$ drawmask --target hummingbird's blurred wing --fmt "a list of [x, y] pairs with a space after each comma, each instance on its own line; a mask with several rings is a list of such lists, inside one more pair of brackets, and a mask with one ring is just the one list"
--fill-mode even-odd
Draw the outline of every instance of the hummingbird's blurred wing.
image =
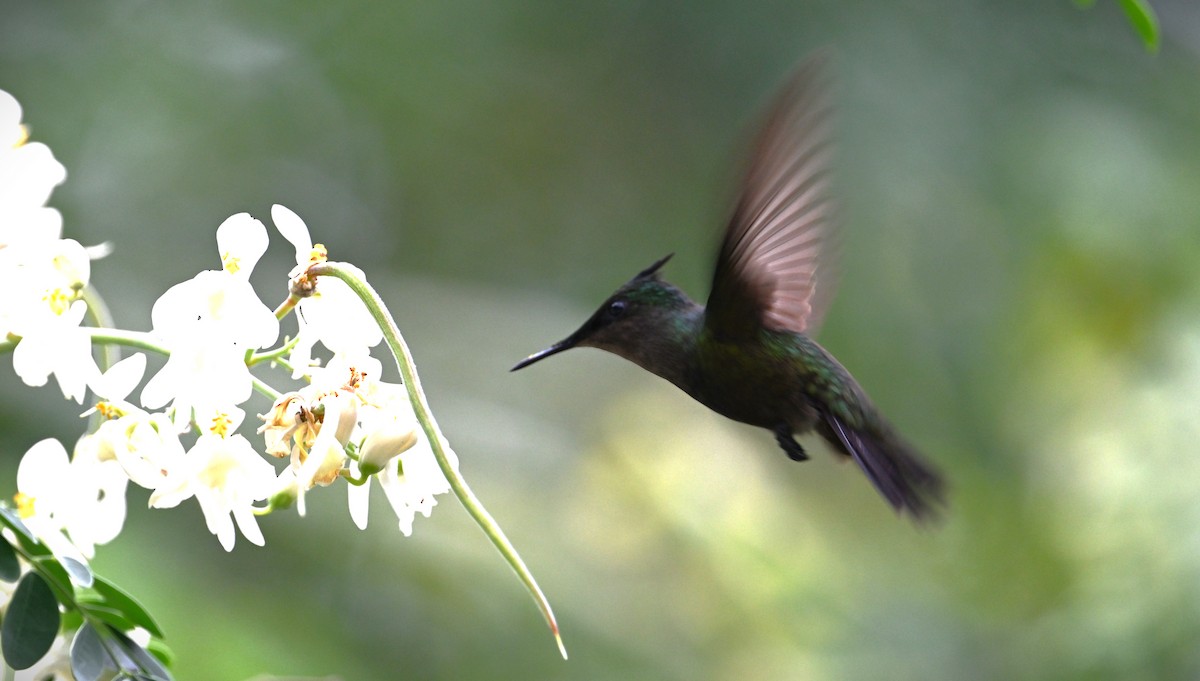
[[835, 205], [830, 195], [831, 132], [826, 53], [820, 53], [806, 60], [778, 95], [755, 142], [733, 215], [724, 235], [707, 306], [706, 324], [713, 333], [724, 338], [747, 337], [763, 326], [813, 334], [820, 323], [834, 288]]

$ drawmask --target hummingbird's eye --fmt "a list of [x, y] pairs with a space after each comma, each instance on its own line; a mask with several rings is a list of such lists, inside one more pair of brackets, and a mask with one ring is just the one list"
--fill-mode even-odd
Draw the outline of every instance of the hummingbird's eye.
[[606, 311], [606, 316], [613, 320], [623, 315], [627, 308], [627, 302], [623, 300], [617, 300], [610, 303]]

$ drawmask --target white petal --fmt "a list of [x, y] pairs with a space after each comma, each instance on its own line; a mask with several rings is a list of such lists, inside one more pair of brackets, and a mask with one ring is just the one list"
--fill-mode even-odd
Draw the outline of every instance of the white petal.
[[272, 219], [277, 229], [295, 248], [295, 257], [297, 264], [302, 265], [308, 264], [313, 245], [309, 230], [301, 218], [293, 211], [279, 204], [275, 204], [272, 208]]
[[114, 248], [112, 242], [106, 242], [87, 247], [85, 248], [87, 256], [90, 260], [99, 260], [105, 258], [113, 252]]
[[238, 506], [233, 509], [233, 516], [243, 536], [252, 543], [258, 546], [265, 546], [265, 539], [250, 506]]
[[234, 522], [230, 515], [230, 510], [210, 491], [206, 490], [197, 495], [197, 500], [200, 504], [209, 531], [217, 537], [223, 547], [227, 552], [233, 549], [236, 537]]
[[175, 376], [174, 367], [169, 358], [167, 363], [148, 382], [142, 391], [140, 400], [143, 407], [150, 409], [157, 409], [162, 407], [172, 400], [175, 394], [177, 380]]
[[367, 434], [360, 452], [361, 461], [373, 472], [382, 470], [394, 458], [415, 445], [418, 440], [417, 423], [411, 416], [407, 418], [399, 417], [380, 419]]
[[247, 213], [239, 213], [225, 220], [217, 229], [218, 249], [224, 270], [244, 279], [249, 277], [257, 262], [265, 252], [269, 244], [269, 239], [266, 229], [260, 221], [252, 217]]
[[54, 188], [66, 179], [66, 168], [55, 159], [52, 152], [45, 144], [34, 142], [6, 151], [4, 158], [4, 162], [0, 169], [0, 205], [29, 206], [43, 206], [48, 199]]
[[[360, 530], [366, 530], [368, 522], [369, 498], [371, 479], [369, 479], [361, 485], [347, 485], [349, 510], [352, 520]], [[351, 474], [356, 477], [360, 474], [356, 462], [351, 462], [350, 467]]]
[[297, 340], [289, 356], [289, 362], [293, 367], [293, 373], [292, 378], [297, 380], [309, 372], [313, 365], [312, 350], [317, 339], [315, 334], [308, 334], [304, 332], [306, 325], [302, 320], [304, 315], [297, 315], [299, 328]]
[[71, 466], [81, 488], [73, 514], [68, 518], [67, 531], [85, 553], [91, 554], [91, 549], [83, 544], [100, 545], [109, 543], [120, 534], [126, 515], [126, 490], [129, 479], [117, 461], [98, 462], [81, 459], [78, 453]]
[[53, 355], [45, 352], [33, 342], [25, 341], [17, 345], [13, 352], [13, 369], [26, 385], [32, 387], [40, 387], [46, 385], [52, 370]]
[[178, 472], [169, 475], [151, 495], [147, 505], [152, 508], [173, 508], [183, 501], [192, 497], [194, 493], [190, 486], [190, 482], [184, 474]]
[[136, 353], [122, 360], [112, 366], [90, 385], [94, 392], [106, 400], [113, 401], [124, 400], [133, 390], [143, 378], [146, 366], [146, 356], [142, 353]]
[[23, 138], [25, 134], [20, 128], [22, 112], [20, 104], [14, 96], [4, 90], [0, 90], [0, 148], [14, 148]]
[[57, 247], [53, 260], [55, 269], [60, 273], [67, 287], [76, 287], [85, 286], [90, 280], [91, 259], [86, 248], [74, 239], [61, 239], [55, 242]]
[[17, 488], [24, 494], [35, 497], [42, 496], [44, 491], [63, 484], [69, 472], [69, 458], [64, 446], [56, 439], [48, 438], [40, 441], [34, 445], [25, 453], [18, 467], [17, 478]]

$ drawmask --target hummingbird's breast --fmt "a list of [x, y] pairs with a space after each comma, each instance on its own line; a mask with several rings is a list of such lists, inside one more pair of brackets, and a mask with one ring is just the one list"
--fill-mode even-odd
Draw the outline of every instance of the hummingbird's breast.
[[696, 399], [715, 411], [732, 419], [760, 427], [773, 428], [786, 422], [797, 432], [808, 431], [816, 421], [818, 410], [840, 409], [848, 383], [854, 381], [823, 348], [803, 334], [765, 329], [755, 338], [735, 341], [723, 341], [708, 335], [702, 336], [696, 350], [694, 390], [688, 390]]

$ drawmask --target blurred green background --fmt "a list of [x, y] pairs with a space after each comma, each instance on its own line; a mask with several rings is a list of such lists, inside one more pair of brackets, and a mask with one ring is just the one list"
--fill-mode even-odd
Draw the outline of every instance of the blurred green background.
[[[132, 490], [126, 532], [97, 555], [96, 568], [137, 593], [165, 627], [181, 680], [334, 675], [347, 679], [1194, 679], [1200, 677], [1200, 227], [1200, 14], [1188, 0], [1154, 1], [1165, 31], [1162, 51], [1148, 55], [1113, 1], [1083, 12], [1068, 0], [766, 3], [344, 2], [7, 2], [0, 9], [0, 85], [21, 100], [33, 139], [48, 143], [70, 173], [50, 202], [64, 213], [66, 234], [88, 244], [111, 240], [116, 253], [94, 265], [93, 280], [126, 328], [148, 329], [150, 305], [168, 286], [218, 264], [213, 230], [228, 215], [246, 210], [267, 221], [275, 201], [297, 210], [335, 258], [360, 264], [387, 299], [416, 356], [432, 404], [474, 487], [525, 556], [555, 606], [572, 659], [562, 662], [526, 593], [451, 496], [404, 539], [379, 495], [365, 533], [351, 525], [341, 487], [311, 495], [308, 518], [285, 512], [263, 520], [268, 545], [222, 552], [192, 501], [173, 511], [145, 511], [145, 490]], [[789, 462], [766, 433], [721, 420], [656, 378], [601, 352], [581, 349], [515, 375], [507, 371], [516, 360], [573, 330], [612, 289], [665, 252], [676, 251], [667, 276], [702, 300], [746, 136], [769, 96], [800, 58], [826, 44], [837, 51], [840, 187], [849, 215], [841, 287], [821, 337], [908, 437], [945, 469], [953, 490], [947, 521], [928, 531], [896, 518], [857, 471], [821, 453], [803, 466]], [[48, 434], [72, 443], [83, 424], [55, 388], [25, 389], [4, 359], [0, 374], [0, 481], [9, 495], [21, 453]], [[291, 250], [279, 239], [255, 275], [268, 305], [283, 298]]]

